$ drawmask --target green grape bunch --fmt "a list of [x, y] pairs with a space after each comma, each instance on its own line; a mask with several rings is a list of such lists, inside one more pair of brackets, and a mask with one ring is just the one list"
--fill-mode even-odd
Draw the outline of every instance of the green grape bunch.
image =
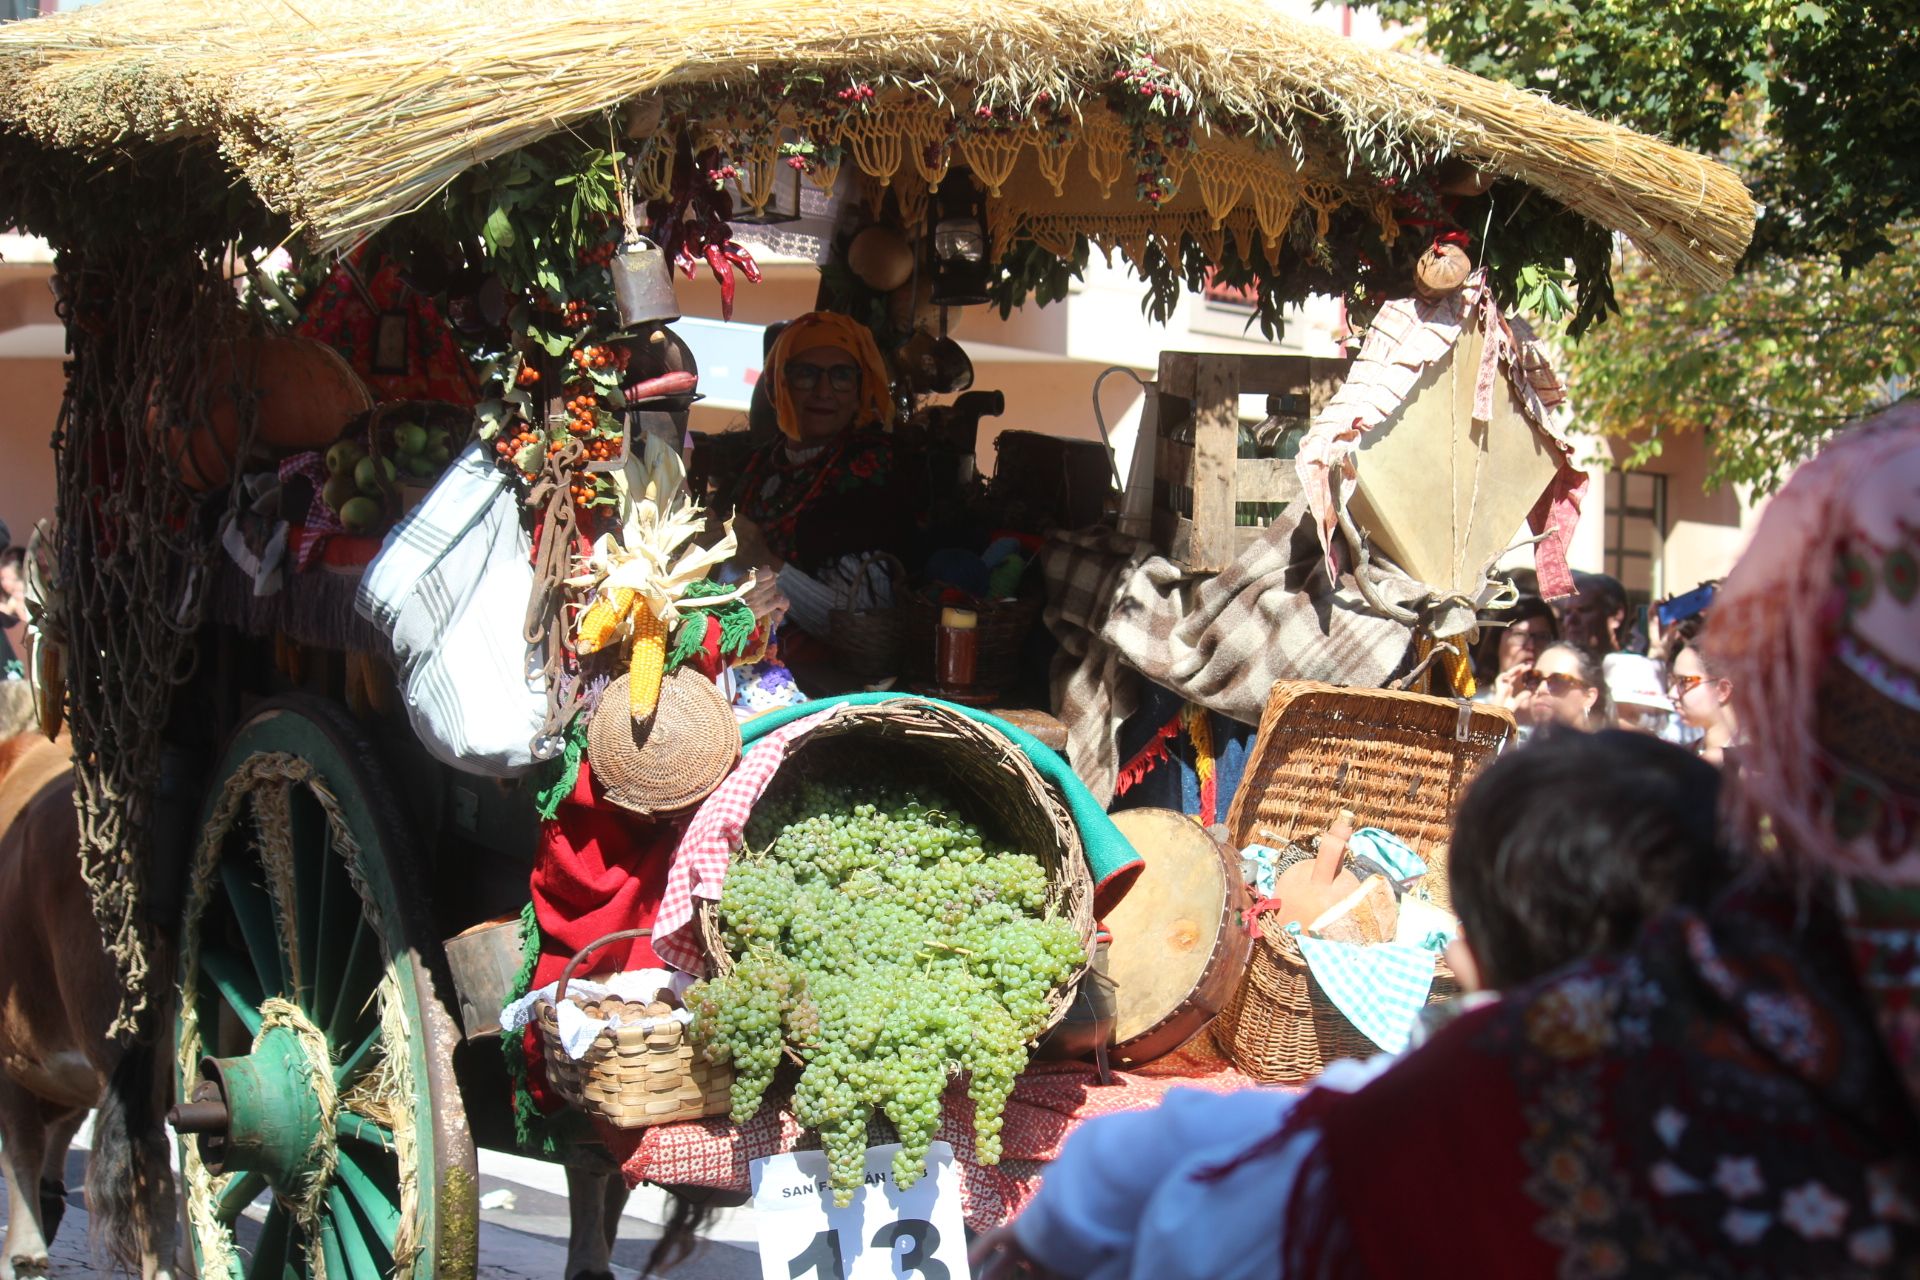
[[1049, 996], [1085, 964], [1084, 943], [1070, 923], [1049, 912], [1047, 872], [1036, 858], [993, 845], [944, 798], [880, 784], [828, 783], [811, 779], [770, 791], [747, 825], [745, 846], [730, 868], [719, 907], [721, 932], [735, 967], [687, 992], [695, 1041], [733, 1068], [732, 1115], [744, 1120], [760, 1106], [784, 1057], [801, 1065], [791, 1104], [795, 1118], [821, 1135], [837, 1204], [849, 1205], [863, 1178], [869, 1124], [877, 1113], [891, 1123], [902, 1142], [892, 1173], [903, 1188], [922, 1177], [948, 1083], [963, 1074], [974, 1106], [976, 1151], [984, 1164], [998, 1162], [1004, 1109], [1032, 1042], [1045, 1029]]

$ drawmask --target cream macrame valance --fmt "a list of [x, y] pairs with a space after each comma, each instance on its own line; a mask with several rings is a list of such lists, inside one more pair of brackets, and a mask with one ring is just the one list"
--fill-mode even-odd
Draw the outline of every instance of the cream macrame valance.
[[[805, 144], [815, 154], [841, 154], [856, 165], [876, 214], [889, 192], [909, 226], [922, 222], [928, 200], [956, 165], [965, 167], [986, 191], [989, 234], [1002, 248], [1023, 236], [1062, 258], [1072, 255], [1077, 235], [1143, 269], [1151, 245], [1176, 262], [1182, 237], [1190, 237], [1214, 264], [1223, 261], [1228, 236], [1244, 250], [1257, 244], [1272, 253], [1303, 209], [1311, 213], [1315, 235], [1325, 236], [1334, 212], [1351, 204], [1364, 210], [1390, 245], [1399, 233], [1388, 191], [1375, 183], [1323, 175], [1285, 152], [1200, 130], [1191, 149], [1170, 149], [1165, 165], [1174, 190], [1157, 204], [1141, 198], [1133, 180], [1139, 161], [1130, 127], [1102, 104], [1067, 125], [1048, 119], [975, 128], [960, 104], [896, 92], [866, 112], [836, 117], [781, 108], [773, 120], [709, 119], [692, 127], [695, 150], [718, 149], [737, 170], [741, 201], [757, 215], [771, 204], [787, 162], [782, 150]], [[677, 136], [661, 111], [645, 105], [628, 113], [643, 143], [636, 172], [641, 197], [650, 200], [669, 196]], [[823, 190], [834, 190], [843, 165], [811, 163], [806, 176]]]

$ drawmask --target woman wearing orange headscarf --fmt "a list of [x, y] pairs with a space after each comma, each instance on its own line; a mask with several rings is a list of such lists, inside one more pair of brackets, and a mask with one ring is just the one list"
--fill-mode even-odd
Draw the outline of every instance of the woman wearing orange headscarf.
[[909, 518], [895, 491], [893, 444], [886, 431], [893, 418], [892, 390], [886, 367], [870, 332], [855, 320], [832, 313], [813, 311], [787, 325], [769, 354], [766, 369], [781, 435], [751, 456], [736, 492], [735, 513], [755, 529], [772, 558], [810, 573], [847, 555], [874, 550], [899, 550]]

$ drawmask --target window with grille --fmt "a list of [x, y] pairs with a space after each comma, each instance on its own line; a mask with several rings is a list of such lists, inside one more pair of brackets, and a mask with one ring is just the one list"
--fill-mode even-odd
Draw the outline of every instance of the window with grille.
[[1666, 526], [1667, 476], [1643, 471], [1609, 471], [1606, 480], [1606, 531], [1605, 552], [1606, 572], [1621, 581], [1634, 605], [1643, 608], [1663, 595], [1662, 568]]

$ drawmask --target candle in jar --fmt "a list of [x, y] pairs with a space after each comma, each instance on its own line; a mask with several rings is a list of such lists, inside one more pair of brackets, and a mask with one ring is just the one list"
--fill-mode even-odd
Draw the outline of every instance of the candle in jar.
[[979, 634], [977, 627], [977, 614], [971, 610], [949, 607], [943, 609], [940, 624], [936, 629], [936, 679], [940, 685], [956, 689], [972, 687], [976, 677]]

